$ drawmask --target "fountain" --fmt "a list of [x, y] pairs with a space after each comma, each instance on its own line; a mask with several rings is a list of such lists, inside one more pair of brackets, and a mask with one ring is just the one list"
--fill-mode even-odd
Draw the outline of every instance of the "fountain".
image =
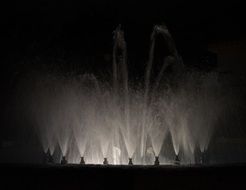
[[[52, 157], [56, 144], [60, 147], [63, 156], [61, 164], [72, 163], [89, 164], [102, 164], [102, 159], [105, 166], [109, 163], [130, 165], [137, 164], [167, 164], [159, 161], [159, 157], [164, 158], [169, 156], [163, 154], [163, 145], [169, 134], [176, 158], [168, 163], [175, 161], [176, 164], [194, 163], [194, 151], [197, 144], [202, 152], [208, 149], [211, 138], [215, 129], [215, 124], [218, 119], [223, 108], [223, 95], [220, 90], [220, 85], [216, 73], [210, 73], [188, 72], [185, 68], [176, 48], [172, 37], [165, 25], [159, 25], [154, 27], [150, 40], [150, 49], [143, 84], [130, 85], [128, 75], [127, 45], [121, 25], [114, 32], [114, 37], [112, 73], [112, 85], [99, 80], [92, 74], [85, 74], [81, 76], [72, 76], [66, 77], [53, 74], [36, 74], [32, 81], [28, 81], [31, 90], [25, 97], [25, 111], [33, 124], [38, 135], [43, 148], [49, 152], [49, 157]], [[158, 35], [162, 36], [166, 43], [169, 50], [169, 55], [163, 58], [163, 64], [158, 74], [154, 78], [152, 75], [155, 47]], [[169, 66], [173, 68], [172, 75], [163, 76]], [[148, 152], [149, 160], [146, 153], [150, 146], [152, 151]]]

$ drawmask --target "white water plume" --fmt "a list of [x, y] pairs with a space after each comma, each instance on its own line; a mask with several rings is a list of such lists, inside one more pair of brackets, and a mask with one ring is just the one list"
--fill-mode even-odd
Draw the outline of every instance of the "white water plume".
[[[153, 148], [154, 156], [160, 156], [162, 147], [167, 135], [171, 134], [173, 146], [176, 155], [182, 152], [187, 160], [194, 162], [194, 149], [198, 146], [202, 152], [208, 148], [212, 136], [218, 119], [223, 108], [223, 95], [220, 90], [220, 84], [215, 73], [202, 74], [198, 72], [191, 72], [183, 71], [176, 80], [176, 85], [168, 85], [164, 88], [159, 88], [166, 66], [174, 66], [183, 69], [183, 64], [174, 44], [172, 37], [165, 26], [155, 26], [151, 38], [151, 47], [143, 85], [129, 85], [128, 78], [126, 44], [123, 31], [119, 27], [115, 32], [115, 44], [113, 48], [113, 87], [108, 83], [100, 81], [92, 74], [85, 74], [79, 77], [75, 76], [63, 77], [56, 75], [37, 75], [29, 85], [30, 91], [28, 97], [24, 100], [28, 106], [26, 111], [33, 123], [45, 152], [49, 149], [53, 155], [56, 144], [59, 144], [63, 156], [67, 156], [74, 163], [80, 157], [84, 157], [86, 163], [102, 164], [104, 158], [108, 158], [111, 164], [127, 164], [129, 158], [134, 158], [132, 162], [145, 164], [145, 153], [151, 154]], [[156, 38], [160, 33], [168, 43], [171, 54], [166, 58], [161, 70], [154, 83], [150, 82]], [[146, 141], [150, 137], [151, 151]], [[79, 155], [72, 151], [78, 149]]]

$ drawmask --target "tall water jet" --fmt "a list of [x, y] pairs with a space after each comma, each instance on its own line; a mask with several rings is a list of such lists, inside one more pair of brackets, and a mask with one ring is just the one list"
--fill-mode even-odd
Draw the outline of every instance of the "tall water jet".
[[147, 64], [144, 81], [144, 93], [142, 117], [141, 129], [140, 144], [140, 153], [141, 157], [144, 157], [145, 147], [146, 149], [146, 144], [145, 144], [147, 136], [146, 132], [147, 130], [146, 121], [146, 117], [148, 113], [148, 109], [149, 93], [149, 89], [151, 72], [152, 68], [154, 52], [155, 44], [155, 31], [154, 29], [151, 35], [150, 43], [149, 58]]
[[[124, 99], [123, 103], [124, 115], [123, 126], [120, 126], [122, 131], [122, 127], [124, 128], [123, 132], [125, 138], [129, 139], [131, 135], [130, 123], [129, 122], [130, 118], [129, 107], [129, 94], [128, 79], [127, 58], [127, 49], [126, 42], [124, 36], [124, 32], [121, 28], [121, 25], [119, 25], [114, 32], [114, 37], [113, 58], [113, 81], [114, 92], [117, 98], [121, 92], [124, 94]], [[115, 99], [116, 103], [120, 100]], [[129, 151], [128, 149], [128, 153], [129, 155]], [[120, 75], [117, 74], [119, 73]], [[122, 84], [121, 86], [119, 85]]]
[[[156, 91], [163, 76], [164, 72], [169, 65], [172, 65], [174, 68], [175, 73], [174, 74], [180, 73], [184, 71], [184, 65], [182, 59], [182, 58], [179, 54], [174, 41], [170, 32], [165, 24], [161, 24], [163, 25], [155, 25], [154, 28], [152, 35], [155, 36], [158, 34], [161, 34], [164, 39], [168, 49], [169, 55], [165, 57], [161, 68], [160, 71], [157, 76], [153, 85], [153, 88], [151, 98], [156, 92]], [[152, 60], [153, 62], [153, 57]]]
[[[146, 131], [149, 131], [152, 140], [152, 144], [156, 154], [158, 155], [160, 151], [162, 143], [166, 134], [166, 129], [164, 122], [159, 124], [155, 122], [158, 117], [158, 112], [154, 114], [154, 125], [153, 121], [146, 121], [146, 114], [147, 118], [151, 118], [151, 109], [155, 104], [154, 95], [156, 95], [156, 91], [162, 78], [164, 72], [167, 67], [171, 64], [175, 64], [183, 67], [183, 64], [177, 50], [173, 39], [166, 26], [167, 25], [155, 25], [151, 37], [151, 42], [149, 54], [149, 58], [146, 69], [145, 80], [144, 104], [143, 115], [142, 133], [141, 138], [141, 156], [145, 156], [143, 154], [145, 149], [146, 135]], [[155, 43], [157, 34], [161, 34], [164, 38], [164, 39], [167, 44], [170, 55], [166, 57], [161, 69], [154, 83], [152, 91], [150, 91], [150, 79], [154, 56]], [[150, 126], [156, 125], [153, 127]], [[157, 129], [160, 128], [160, 130]]]

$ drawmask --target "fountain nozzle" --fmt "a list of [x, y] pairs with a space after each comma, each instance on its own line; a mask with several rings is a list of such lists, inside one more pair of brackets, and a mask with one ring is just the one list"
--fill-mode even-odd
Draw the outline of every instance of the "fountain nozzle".
[[81, 159], [80, 164], [84, 165], [85, 164], [84, 157], [81, 157]]
[[54, 163], [54, 161], [49, 149], [48, 150], [45, 155], [45, 160], [43, 161], [47, 164], [50, 163], [50, 164]]
[[202, 152], [201, 153], [200, 158], [199, 162], [201, 163], [199, 164], [207, 164], [208, 162], [208, 158], [207, 153], [208, 152], [204, 151]]
[[104, 158], [103, 165], [108, 165], [108, 161], [107, 158]]
[[61, 162], [62, 165], [67, 164], [67, 161], [65, 156], [63, 156]]
[[155, 160], [154, 164], [155, 166], [159, 166], [160, 165], [159, 158], [158, 156], [155, 156]]
[[178, 155], [176, 155], [174, 163], [176, 165], [180, 165], [180, 160]]
[[129, 158], [128, 166], [129, 165], [133, 165], [133, 163], [132, 158]]

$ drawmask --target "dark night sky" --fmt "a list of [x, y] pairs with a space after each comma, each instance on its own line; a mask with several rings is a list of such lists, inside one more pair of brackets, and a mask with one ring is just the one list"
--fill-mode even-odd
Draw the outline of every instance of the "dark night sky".
[[56, 1], [41, 0], [37, 1], [19, 1], [2, 7], [4, 10], [1, 20], [3, 26], [1, 38], [2, 44], [5, 50], [5, 56], [11, 56], [16, 53], [21, 57], [30, 54], [30, 49], [35, 50], [39, 54], [49, 48], [57, 49], [64, 48], [66, 52], [71, 51], [83, 52], [84, 54], [100, 52], [104, 51], [111, 52], [112, 44], [112, 31], [118, 23], [122, 23], [126, 31], [126, 37], [130, 47], [137, 45], [140, 52], [143, 43], [147, 47], [150, 32], [153, 24], [159, 23], [165, 21], [169, 27], [180, 49], [186, 49], [190, 42], [200, 44], [205, 44], [211, 41], [244, 38], [244, 23], [242, 5], [235, 1], [228, 3], [224, 3], [212, 1], [197, 1], [196, 3], [187, 1], [162, 1], [162, 3], [129, 1], [83, 1], [77, 2], [65, 0], [66, 1]]
[[146, 61], [149, 47], [149, 38], [153, 25], [164, 21], [168, 26], [174, 38], [180, 53], [189, 64], [191, 58], [201, 54], [207, 47], [209, 43], [230, 40], [237, 40], [242, 41], [245, 39], [244, 18], [244, 12], [242, 4], [238, 1], [225, 2], [215, 1], [166, 1], [157, 2], [153, 1], [146, 2], [136, 1], [94, 1], [72, 1], [66, 0], [61, 1], [39, 0], [35, 1], [18, 1], [10, 2], [1, 7], [1, 22], [2, 26], [1, 33], [1, 45], [3, 48], [1, 59], [2, 71], [2, 77], [7, 77], [17, 70], [24, 70], [30, 66], [27, 62], [37, 59], [44, 64], [51, 62], [68, 62], [71, 68], [74, 62], [80, 62], [79, 67], [94, 72], [98, 72], [102, 68], [108, 68], [108, 64], [102, 62], [91, 67], [92, 62], [100, 62], [98, 61], [91, 61], [88, 67], [88, 59], [96, 59], [103, 60], [105, 54], [110, 55], [112, 51], [112, 32], [117, 25], [121, 23], [125, 31], [126, 40], [128, 44], [128, 49], [131, 70], [140, 70], [143, 68], [142, 63]]

